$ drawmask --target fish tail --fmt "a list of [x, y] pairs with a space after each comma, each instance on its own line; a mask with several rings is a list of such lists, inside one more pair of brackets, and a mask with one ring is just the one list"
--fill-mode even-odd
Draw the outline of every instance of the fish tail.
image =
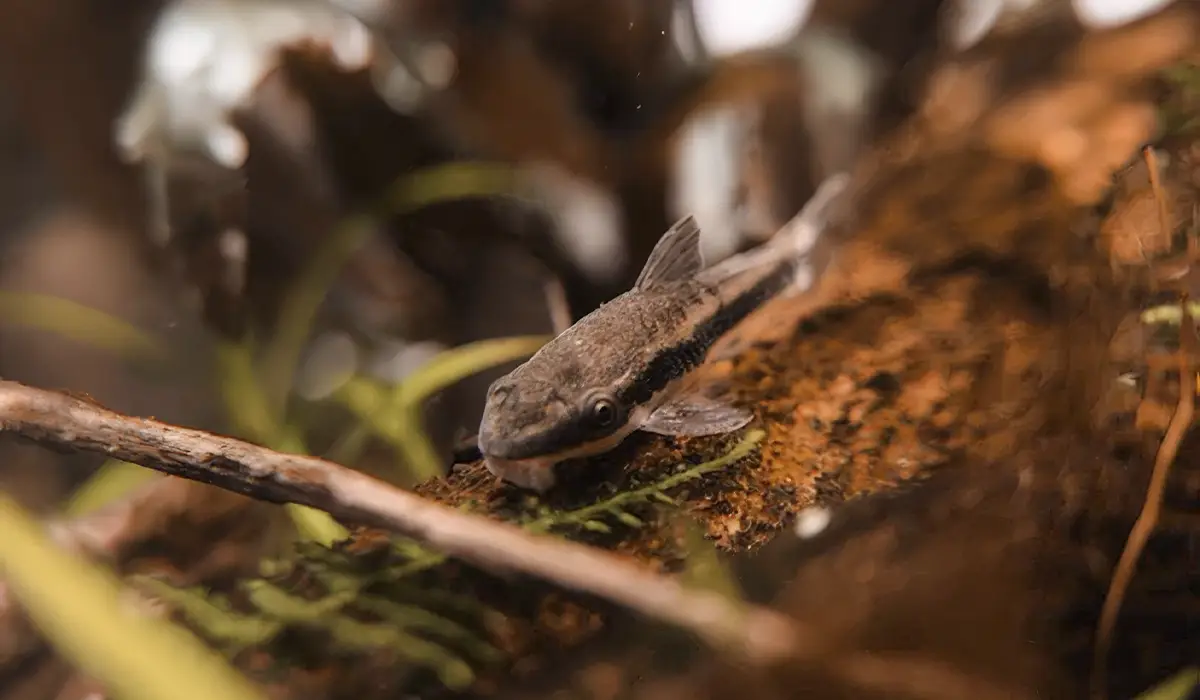
[[847, 187], [850, 181], [850, 173], [840, 172], [826, 178], [817, 188], [814, 194], [797, 215], [785, 225], [776, 238], [782, 243], [792, 248], [797, 256], [803, 257], [809, 254], [821, 236], [830, 225], [836, 209], [835, 205]]
[[776, 269], [781, 264], [793, 270], [794, 279], [784, 287], [783, 293], [790, 296], [810, 288], [817, 273], [812, 254], [815, 246], [832, 222], [836, 214], [836, 205], [850, 181], [849, 173], [840, 172], [825, 179], [799, 213], [762, 246], [724, 260], [703, 272], [708, 280], [726, 280], [754, 269]]

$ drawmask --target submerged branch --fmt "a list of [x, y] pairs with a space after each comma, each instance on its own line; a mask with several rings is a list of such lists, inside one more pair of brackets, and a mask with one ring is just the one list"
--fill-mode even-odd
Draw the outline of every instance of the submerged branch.
[[[98, 452], [173, 475], [214, 485], [270, 502], [300, 504], [324, 510], [335, 516], [401, 533], [485, 569], [528, 574], [621, 604], [644, 615], [679, 625], [721, 645], [731, 644], [751, 659], [768, 662], [795, 652], [801, 643], [794, 626], [782, 616], [764, 609], [743, 607], [714, 592], [688, 590], [674, 580], [656, 574], [612, 554], [553, 537], [530, 534], [513, 525], [466, 513], [428, 500], [342, 466], [318, 458], [281, 453], [229, 437], [120, 414], [89, 401], [8, 381], [0, 381], [0, 429], [36, 442], [63, 449]], [[803, 647], [819, 648], [815, 640], [804, 640]]]

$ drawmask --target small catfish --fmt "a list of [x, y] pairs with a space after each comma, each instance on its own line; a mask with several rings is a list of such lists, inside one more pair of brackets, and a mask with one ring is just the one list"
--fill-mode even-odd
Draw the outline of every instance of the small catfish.
[[809, 289], [815, 276], [808, 255], [826, 225], [831, 204], [845, 188], [849, 178], [844, 172], [826, 179], [801, 212], [779, 233], [763, 245], [705, 269], [699, 246], [700, 230], [692, 216], [680, 220], [658, 242], [632, 289], [598, 308], [549, 342], [526, 362], [492, 384], [488, 393], [477, 442], [489, 471], [514, 484], [542, 492], [555, 484], [554, 466], [562, 461], [610, 451], [636, 430], [671, 436], [705, 436], [734, 432], [752, 421], [752, 413], [703, 396], [691, 380], [716, 340], [769, 299]]

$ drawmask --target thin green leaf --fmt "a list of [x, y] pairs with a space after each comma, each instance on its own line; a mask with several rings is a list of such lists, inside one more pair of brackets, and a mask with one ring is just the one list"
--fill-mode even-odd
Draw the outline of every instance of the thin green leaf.
[[606, 534], [611, 533], [611, 528], [607, 524], [597, 520], [588, 520], [581, 523], [582, 527], [586, 530], [594, 532]]
[[346, 591], [326, 596], [316, 600], [309, 600], [290, 593], [286, 590], [269, 582], [259, 579], [254, 579], [241, 582], [241, 587], [248, 595], [255, 607], [276, 619], [290, 623], [310, 623], [338, 612], [354, 599], [356, 591]]
[[399, 457], [415, 480], [422, 481], [441, 474], [444, 465], [427, 437], [424, 428], [421, 409], [423, 401], [439, 391], [473, 374], [493, 366], [529, 356], [549, 340], [549, 336], [524, 336], [477, 341], [440, 353], [390, 391], [378, 383], [362, 377], [355, 377], [341, 386], [334, 397], [358, 416], [362, 424], [339, 442], [338, 457], [352, 456], [346, 447], [363, 445], [363, 432], [370, 431], [387, 441], [399, 452]]
[[1200, 668], [1193, 667], [1184, 670], [1138, 696], [1135, 700], [1188, 700], [1194, 690], [1200, 687]]
[[245, 678], [187, 631], [166, 621], [135, 612], [122, 597], [122, 588], [112, 575], [54, 547], [38, 525], [10, 498], [0, 495], [0, 570], [20, 603], [50, 642], [68, 661], [125, 700], [260, 700], [265, 697]]
[[124, 357], [145, 357], [161, 360], [165, 358], [165, 352], [160, 344], [149, 334], [125, 321], [71, 300], [42, 294], [7, 291], [1, 291], [0, 296], [0, 321], [22, 325], [52, 332], [85, 345], [104, 349]]
[[376, 614], [385, 622], [398, 628], [416, 631], [434, 635], [441, 639], [459, 644], [466, 651], [476, 658], [489, 663], [499, 661], [501, 657], [499, 651], [479, 635], [460, 623], [426, 609], [418, 605], [404, 604], [377, 596], [366, 595], [356, 598], [355, 607]]
[[513, 194], [515, 182], [514, 172], [510, 166], [475, 162], [451, 162], [415, 171], [397, 182], [387, 194], [384, 204], [384, 214], [404, 213], [440, 203], [477, 198], [504, 196]]
[[471, 375], [498, 365], [527, 357], [535, 352], [550, 340], [550, 336], [536, 335], [482, 340], [466, 344], [440, 353], [410, 375], [396, 389], [406, 403], [415, 404]]
[[262, 385], [274, 412], [282, 416], [306, 341], [311, 333], [313, 322], [322, 302], [343, 268], [356, 250], [367, 240], [374, 230], [372, 221], [369, 217], [361, 215], [345, 219], [332, 233], [325, 245], [311, 260], [307, 269], [298, 278], [284, 298], [273, 336], [264, 349], [261, 361]]
[[330, 236], [324, 247], [316, 254], [285, 297], [275, 332], [262, 357], [263, 383], [272, 404], [281, 413], [306, 342], [321, 303], [350, 258], [371, 235], [378, 220], [442, 202], [509, 194], [513, 189], [513, 172], [508, 166], [462, 162], [441, 165], [409, 173], [396, 180], [377, 209], [345, 218]]
[[368, 623], [340, 615], [331, 621], [328, 627], [336, 648], [355, 651], [376, 651], [381, 647], [389, 647], [401, 656], [433, 670], [444, 685], [451, 690], [465, 690], [474, 682], [475, 676], [471, 666], [440, 645], [410, 634], [390, 625]]
[[263, 644], [279, 633], [283, 626], [280, 622], [260, 616], [235, 612], [225, 598], [208, 592], [198, 587], [187, 589], [178, 589], [163, 581], [144, 575], [130, 576], [129, 585], [136, 587], [165, 602], [174, 609], [180, 611], [194, 627], [199, 629], [208, 639], [213, 640], [227, 648], [242, 649], [254, 645]]
[[682, 519], [681, 523], [684, 533], [686, 552], [686, 561], [682, 579], [688, 585], [718, 593], [730, 600], [741, 600], [741, 593], [732, 573], [722, 561], [714, 543], [707, 538], [694, 520]]
[[[344, 445], [350, 442], [362, 444], [361, 434], [368, 432], [373, 433], [385, 440], [396, 450], [399, 460], [407, 469], [407, 473], [417, 482], [442, 474], [442, 465], [435, 449], [424, 433], [419, 407], [393, 403], [393, 393], [378, 383], [362, 377], [356, 377], [343, 384], [334, 394], [334, 398], [353, 412], [359, 419], [360, 425], [342, 440]], [[348, 457], [344, 449], [339, 449], [339, 456]]]
[[[279, 451], [307, 455], [307, 450], [300, 436], [293, 430], [279, 424], [275, 418], [268, 401], [257, 380], [248, 344], [237, 345], [225, 343], [218, 346], [218, 361], [224, 398], [237, 431], [250, 440]], [[349, 533], [327, 513], [309, 507], [296, 504], [285, 504], [286, 509], [301, 537], [327, 545], [347, 538]]]
[[108, 460], [78, 489], [73, 493], [64, 509], [64, 514], [73, 517], [93, 511], [117, 500], [142, 484], [159, 477], [158, 473], [153, 470], [134, 464], [117, 460]]
[[[475, 678], [470, 666], [441, 645], [408, 633], [403, 625], [390, 620], [380, 623], [365, 622], [343, 614], [343, 609], [358, 597], [355, 591], [349, 590], [317, 600], [309, 600], [293, 595], [275, 585], [259, 580], [251, 580], [243, 584], [254, 605], [272, 617], [288, 623], [306, 625], [319, 625], [330, 632], [337, 647], [344, 649], [373, 651], [380, 647], [389, 647], [401, 655], [427, 666], [435, 671], [444, 684], [453, 689], [460, 689], [469, 685]], [[454, 634], [452, 629], [443, 624], [437, 629]], [[420, 621], [427, 627], [431, 619], [426, 618]]]
[[616, 519], [623, 524], [632, 528], [642, 528], [645, 524], [642, 520], [631, 514], [625, 511], [619, 510], [615, 510], [613, 513]]

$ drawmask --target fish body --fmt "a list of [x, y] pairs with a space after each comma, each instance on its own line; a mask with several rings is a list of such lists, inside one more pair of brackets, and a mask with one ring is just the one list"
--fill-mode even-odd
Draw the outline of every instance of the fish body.
[[845, 187], [847, 176], [838, 174], [824, 182], [806, 208], [779, 234], [762, 246], [705, 269], [699, 247], [700, 230], [693, 218], [687, 216], [668, 231], [654, 249], [633, 288], [590, 313], [540, 349], [535, 355], [489, 388], [477, 443], [490, 471], [519, 486], [544, 491], [554, 484], [555, 463], [609, 451], [637, 430], [677, 436], [723, 434], [744, 427], [752, 418], [750, 412], [714, 401], [698, 393], [691, 378], [718, 339], [767, 300], [811, 285], [813, 274], [807, 255], [822, 231], [830, 204]]

